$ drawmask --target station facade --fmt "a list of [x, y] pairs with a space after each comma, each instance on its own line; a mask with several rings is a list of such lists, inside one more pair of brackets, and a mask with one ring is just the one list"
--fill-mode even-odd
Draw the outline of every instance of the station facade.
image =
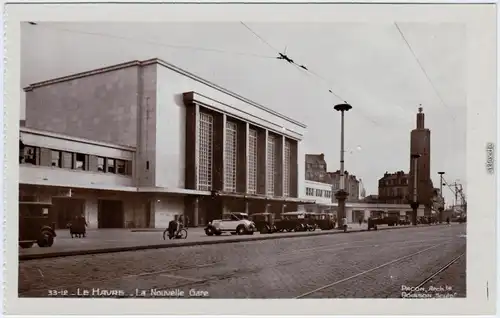
[[278, 214], [284, 211], [296, 211], [299, 205], [315, 202], [304, 197], [304, 168], [301, 144], [306, 129], [305, 125], [159, 59], [134, 61], [33, 84], [26, 88], [26, 119], [20, 133], [24, 148], [20, 165], [20, 200], [52, 201], [53, 205], [51, 217], [58, 227], [64, 227], [65, 222], [77, 214], [84, 214], [90, 227], [99, 228], [142, 227], [166, 227], [169, 221], [180, 215], [188, 216], [189, 226], [200, 226], [228, 211], [253, 213], [266, 211]]

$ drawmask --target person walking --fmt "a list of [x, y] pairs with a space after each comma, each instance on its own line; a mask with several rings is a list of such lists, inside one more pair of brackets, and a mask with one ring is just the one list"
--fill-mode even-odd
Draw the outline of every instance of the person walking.
[[361, 228], [362, 225], [363, 219], [361, 216], [359, 219], [359, 225]]
[[342, 227], [344, 231], [344, 233], [347, 232], [347, 221], [346, 217], [343, 217], [341, 220]]

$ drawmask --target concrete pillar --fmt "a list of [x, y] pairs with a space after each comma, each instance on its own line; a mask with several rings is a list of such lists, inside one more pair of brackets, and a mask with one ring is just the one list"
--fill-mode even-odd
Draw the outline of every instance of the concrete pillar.
[[268, 194], [267, 193], [267, 150], [268, 130], [258, 130], [257, 147], [257, 154], [258, 158], [257, 163], [257, 194], [264, 195]]
[[186, 105], [186, 115], [185, 138], [185, 189], [198, 189], [198, 185], [197, 182], [198, 178], [199, 148], [199, 137], [198, 133], [199, 129], [200, 109], [198, 104]]
[[225, 189], [224, 183], [225, 185], [225, 178], [226, 164], [227, 166], [226, 159], [226, 141], [227, 137], [226, 130], [227, 117], [225, 113], [221, 114], [222, 118], [222, 121], [221, 126], [222, 124], [221, 131], [222, 135], [221, 140], [221, 150], [222, 154], [221, 158], [222, 162], [221, 166], [222, 166], [220, 178], [221, 178], [221, 190]]
[[[297, 141], [293, 140], [294, 141], [290, 140], [290, 150], [291, 154], [290, 163], [290, 197], [298, 198], [299, 190], [298, 188], [299, 184], [298, 179], [298, 145]], [[304, 158], [300, 159], [304, 161]]]
[[367, 209], [362, 210], [364, 211], [364, 219], [367, 220], [370, 216], [370, 211]]
[[236, 191], [239, 193], [246, 193], [248, 188], [248, 146], [249, 124], [247, 123], [238, 123], [237, 142], [237, 156], [236, 179]]
[[212, 184], [212, 189], [218, 191], [222, 191], [224, 182], [224, 167], [225, 131], [225, 126], [226, 118], [224, 114], [214, 114], [214, 121], [213, 152], [213, 171], [212, 175], [213, 179]]
[[281, 136], [276, 138], [276, 154], [275, 152], [276, 159], [276, 163], [275, 184], [274, 195], [280, 197], [284, 196], [283, 190], [284, 180], [284, 157], [285, 137]]
[[245, 200], [244, 205], [244, 212], [248, 214], [250, 214], [250, 210], [249, 203], [247, 200]]
[[266, 203], [265, 206], [265, 213], [271, 213], [271, 205], [270, 203]]

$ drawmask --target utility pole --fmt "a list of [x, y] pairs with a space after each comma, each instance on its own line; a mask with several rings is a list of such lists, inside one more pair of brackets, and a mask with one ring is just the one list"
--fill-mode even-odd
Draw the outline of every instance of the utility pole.
[[[438, 173], [440, 176], [440, 196], [441, 200], [440, 205], [438, 208], [439, 214], [439, 223], [442, 223], [444, 206], [444, 198], [442, 189], [443, 183], [443, 175], [446, 173], [444, 172], [438, 172]], [[442, 202], [442, 207], [441, 205]]]
[[345, 186], [344, 160], [344, 113], [352, 108], [352, 106], [346, 103], [344, 104], [339, 104], [334, 106], [334, 109], [341, 112], [341, 132], [340, 167], [340, 188], [335, 194], [338, 204], [338, 220], [339, 218], [338, 227], [342, 228], [344, 224], [341, 224], [342, 219], [346, 217], [345, 208], [345, 202], [347, 197], [349, 193], [346, 191]]

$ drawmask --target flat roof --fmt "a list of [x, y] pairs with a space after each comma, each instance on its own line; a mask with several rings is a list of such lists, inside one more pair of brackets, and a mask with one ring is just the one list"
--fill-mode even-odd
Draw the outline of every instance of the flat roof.
[[95, 69], [65, 76], [39, 82], [31, 84], [23, 89], [26, 93], [37, 88], [76, 79], [95, 75], [135, 66], [139, 67], [154, 64], [158, 64], [182, 75], [190, 78], [196, 81], [206, 85], [214, 89], [231, 96], [255, 107], [286, 120], [294, 124], [303, 128], [308, 128], [305, 124], [291, 118], [273, 110], [240, 95], [202, 78], [195, 74], [180, 68], [161, 59], [155, 58], [141, 61], [140, 60], [136, 60]]

